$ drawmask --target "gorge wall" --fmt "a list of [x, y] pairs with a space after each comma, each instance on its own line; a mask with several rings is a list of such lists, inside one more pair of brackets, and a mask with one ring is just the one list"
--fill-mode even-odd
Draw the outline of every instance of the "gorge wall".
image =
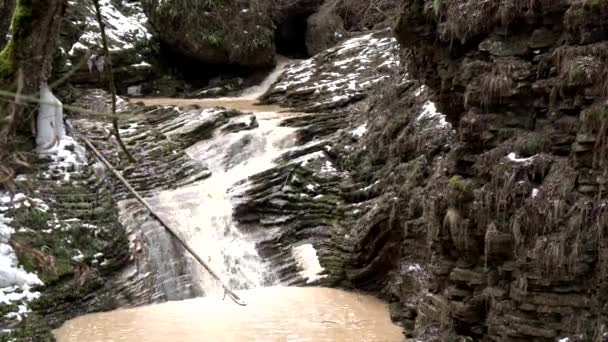
[[[325, 190], [316, 188], [309, 196], [333, 196], [338, 215], [331, 215], [333, 224], [312, 234], [321, 237], [321, 261], [334, 285], [375, 291], [391, 301], [394, 318], [402, 322], [411, 337], [421, 340], [457, 338], [504, 341], [602, 340], [606, 338], [606, 232], [608, 221], [605, 194], [606, 89], [606, 31], [603, 16], [607, 8], [602, 1], [404, 1], [396, 36], [401, 46], [401, 65], [391, 66], [391, 75], [355, 98], [347, 86], [324, 88], [324, 77], [333, 73], [346, 80], [355, 71], [322, 53], [323, 66], [316, 66], [314, 60], [289, 69], [262, 99], [266, 102], [283, 104], [335, 118], [343, 112], [349, 120], [336, 130], [322, 130], [318, 114], [302, 129], [316, 137], [330, 137], [324, 154], [341, 173], [343, 181]], [[332, 105], [321, 107], [327, 94], [345, 94], [326, 97]], [[304, 211], [303, 217], [318, 217], [311, 211]]]
[[429, 320], [472, 338], [502, 341], [572, 339], [601, 340], [606, 338], [607, 263], [606, 238], [608, 219], [605, 185], [608, 171], [605, 159], [608, 122], [606, 96], [608, 32], [605, 19], [608, 3], [601, 1], [440, 1], [406, 0], [403, 7], [396, 33], [408, 71], [436, 93], [438, 106], [457, 129], [457, 136], [425, 191], [425, 204], [420, 210], [426, 221], [427, 267], [429, 274], [428, 293], [417, 297], [417, 323]]

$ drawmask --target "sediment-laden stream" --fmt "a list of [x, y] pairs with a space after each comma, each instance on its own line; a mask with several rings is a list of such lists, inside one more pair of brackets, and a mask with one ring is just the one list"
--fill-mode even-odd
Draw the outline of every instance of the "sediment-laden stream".
[[[192, 159], [205, 165], [212, 172], [210, 177], [196, 183], [170, 190], [159, 191], [149, 196], [149, 201], [161, 216], [165, 218], [211, 266], [231, 288], [239, 290], [248, 305], [242, 308], [227, 300], [221, 301], [222, 290], [203, 268], [195, 268], [194, 276], [207, 297], [84, 316], [68, 322], [55, 332], [59, 341], [199, 341], [204, 340], [223, 341], [398, 341], [402, 339], [401, 329], [391, 322], [386, 304], [375, 298], [334, 289], [282, 287], [268, 265], [257, 253], [256, 244], [265, 232], [254, 227], [242, 232], [233, 221], [233, 197], [244, 190], [247, 178], [276, 166], [278, 157], [296, 146], [295, 129], [281, 126], [280, 121], [300, 114], [288, 112], [277, 106], [255, 106], [255, 98], [266, 90], [279, 74], [276, 70], [259, 86], [245, 91], [243, 97], [193, 100], [157, 98], [142, 100], [146, 105], [197, 106], [205, 108], [223, 107], [247, 113], [233, 121], [238, 129], [217, 131], [210, 139], [202, 140], [185, 151]], [[300, 271], [310, 281], [322, 276], [323, 269], [319, 263], [314, 247], [310, 244], [291, 249]], [[278, 71], [286, 64], [280, 63]], [[161, 255], [155, 260], [164, 260]]]
[[391, 323], [386, 304], [372, 297], [334, 289], [320, 288], [268, 287], [245, 291], [239, 294], [250, 304], [245, 307], [240, 307], [228, 300], [222, 301], [220, 297], [208, 297], [103, 313], [87, 315], [68, 322], [54, 333], [60, 342], [84, 342], [135, 341], [157, 342], [174, 341], [186, 342], [211, 341], [349, 341], [403, 341], [401, 329]]

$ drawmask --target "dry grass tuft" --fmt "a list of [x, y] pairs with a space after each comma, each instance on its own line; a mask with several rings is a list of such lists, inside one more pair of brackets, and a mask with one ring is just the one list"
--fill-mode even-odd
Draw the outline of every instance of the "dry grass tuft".
[[495, 102], [501, 103], [502, 99], [510, 96], [515, 83], [512, 77], [512, 71], [509, 65], [498, 64], [491, 72], [487, 74], [481, 79], [481, 83], [480, 85], [483, 90], [481, 98], [481, 105], [487, 108], [491, 104]]
[[534, 15], [536, 13], [553, 10], [555, 6], [555, 1], [551, 0], [504, 0], [498, 1], [476, 0], [442, 0], [442, 5], [440, 6], [439, 17], [441, 21], [439, 30], [441, 39], [445, 41], [451, 41], [458, 40], [463, 44], [471, 40], [477, 36], [491, 31], [498, 26], [506, 27], [521, 18]]
[[459, 250], [464, 251], [468, 250], [469, 244], [469, 235], [467, 227], [467, 223], [462, 217], [458, 209], [451, 207], [446, 211], [446, 213], [443, 224], [444, 228], [447, 228], [454, 243]]
[[587, 39], [585, 32], [588, 32], [599, 27], [606, 27], [608, 24], [608, 2], [601, 0], [574, 0], [564, 16], [564, 24], [567, 31], [581, 43], [585, 43]]
[[490, 253], [492, 247], [491, 245], [491, 241], [496, 238], [498, 234], [498, 230], [495, 223], [491, 222], [488, 226], [486, 230], [486, 232], [484, 240], [484, 267], [487, 271], [488, 267], [488, 259], [489, 251]]
[[559, 92], [569, 87], [583, 88], [588, 87], [598, 96], [608, 96], [608, 45], [607, 41], [583, 46], [566, 46], [558, 48], [553, 54], [554, 64], [558, 67], [559, 88]]
[[363, 1], [341, 0], [331, 0], [324, 6], [330, 6], [343, 19], [345, 28], [350, 31], [364, 31], [376, 28], [380, 26], [393, 26], [397, 21], [401, 0], [383, 0]]

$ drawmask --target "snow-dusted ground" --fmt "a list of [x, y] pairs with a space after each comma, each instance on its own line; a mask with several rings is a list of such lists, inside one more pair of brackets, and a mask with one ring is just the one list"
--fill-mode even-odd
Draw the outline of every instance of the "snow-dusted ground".
[[5, 317], [21, 320], [24, 315], [28, 313], [27, 302], [38, 297], [39, 293], [31, 290], [34, 285], [42, 285], [42, 282], [37, 275], [26, 271], [19, 265], [15, 251], [9, 243], [11, 236], [15, 230], [11, 225], [12, 219], [5, 215], [10, 209], [19, 208], [22, 206], [35, 208], [34, 210], [46, 211], [48, 208], [41, 200], [29, 198], [23, 194], [19, 193], [11, 197], [6, 193], [0, 193], [0, 304], [17, 304], [18, 311], [9, 313]]
[[[12, 211], [22, 208], [44, 212], [49, 212], [49, 205], [39, 198], [21, 193], [11, 195], [7, 193], [0, 192], [0, 304], [16, 304], [17, 311], [7, 313], [4, 318], [20, 320], [28, 313], [27, 303], [33, 299], [38, 298], [41, 294], [31, 289], [37, 285], [44, 285], [37, 275], [26, 271], [19, 264], [15, 251], [10, 242], [13, 233], [27, 228], [16, 226], [10, 215]], [[53, 136], [53, 144], [38, 150], [40, 155], [51, 158], [47, 170], [41, 171], [41, 178], [56, 179], [58, 183], [69, 182], [72, 174], [81, 172], [86, 163], [85, 150], [71, 137], [64, 134], [60, 137], [56, 136], [55, 132], [51, 132]], [[53, 214], [54, 220], [49, 226], [57, 229], [62, 227], [62, 223]], [[27, 182], [27, 176], [21, 175], [16, 178], [17, 182]], [[44, 231], [40, 233], [48, 233]]]

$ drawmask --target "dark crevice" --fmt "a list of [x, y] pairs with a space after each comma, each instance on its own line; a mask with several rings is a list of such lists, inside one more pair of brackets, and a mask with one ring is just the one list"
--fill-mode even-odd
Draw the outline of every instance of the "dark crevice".
[[283, 21], [276, 24], [275, 37], [275, 45], [278, 54], [291, 58], [295, 58], [302, 59], [310, 57], [306, 45], [307, 20], [311, 13], [302, 13], [286, 17]]
[[241, 78], [244, 80], [243, 86], [253, 85], [259, 83], [264, 77], [268, 70], [255, 69], [231, 64], [214, 64], [206, 63], [194, 58], [182, 54], [174, 50], [168, 45], [160, 43], [160, 59], [161, 65], [165, 68], [164, 72], [184, 81], [194, 87], [205, 87], [211, 85], [218, 80], [223, 80]]

